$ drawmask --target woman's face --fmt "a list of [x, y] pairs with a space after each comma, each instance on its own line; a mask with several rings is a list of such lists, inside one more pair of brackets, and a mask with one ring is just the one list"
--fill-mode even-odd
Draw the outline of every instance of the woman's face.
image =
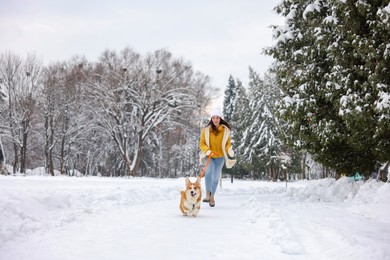
[[215, 126], [219, 126], [220, 122], [220, 117], [215, 115], [216, 116], [212, 116], [212, 121]]

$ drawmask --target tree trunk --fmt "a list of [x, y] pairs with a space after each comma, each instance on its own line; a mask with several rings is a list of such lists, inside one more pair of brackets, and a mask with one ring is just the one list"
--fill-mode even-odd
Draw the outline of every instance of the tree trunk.
[[143, 138], [142, 140], [143, 131], [140, 131], [139, 135], [138, 136], [138, 142], [137, 153], [137, 157], [135, 158], [136, 162], [134, 168], [130, 173], [133, 176], [135, 176], [137, 173], [141, 163], [142, 157], [142, 148]]
[[18, 168], [19, 159], [18, 152], [18, 147], [16, 143], [14, 143], [14, 154], [13, 169], [13, 173], [16, 174], [16, 171], [20, 170]]
[[3, 150], [2, 144], [0, 139], [0, 174], [5, 174], [3, 175], [7, 174], [5, 172], [4, 162], [5, 162]]
[[49, 174], [50, 170], [49, 169], [49, 135], [49, 118], [46, 114], [45, 116], [45, 147], [44, 151], [45, 155], [45, 173], [48, 174]]
[[22, 144], [21, 150], [20, 165], [20, 173], [26, 173], [26, 163], [27, 147], [28, 129], [29, 122], [27, 121], [29, 120], [25, 120], [23, 123], [23, 127]]
[[61, 143], [60, 154], [60, 172], [62, 176], [64, 174], [65, 160], [65, 137], [62, 137]]
[[305, 180], [306, 176], [306, 152], [302, 158], [301, 173], [301, 179], [304, 180]]
[[286, 187], [287, 189], [288, 177], [288, 169], [286, 166], [285, 175]]
[[49, 145], [50, 143], [48, 156], [49, 164], [49, 172], [53, 177], [54, 175], [54, 166], [53, 157], [54, 139], [54, 131], [53, 122], [51, 118], [50, 127], [51, 131], [50, 140]]

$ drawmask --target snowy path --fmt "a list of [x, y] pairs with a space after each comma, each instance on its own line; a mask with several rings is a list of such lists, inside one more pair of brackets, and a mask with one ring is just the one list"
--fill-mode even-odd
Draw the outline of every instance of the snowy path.
[[[224, 187], [218, 192], [216, 208], [211, 208], [204, 202], [197, 218], [181, 216], [178, 208], [179, 198], [177, 189], [182, 188], [183, 179], [173, 180], [149, 180], [101, 181], [77, 183], [64, 179], [58, 182], [50, 181], [46, 188], [45, 197], [40, 192], [43, 184], [35, 182], [20, 183], [11, 179], [19, 192], [26, 191], [37, 201], [47, 202], [49, 197], [58, 203], [69, 202], [66, 208], [57, 207], [53, 210], [55, 203], [51, 202], [46, 218], [29, 218], [27, 211], [19, 233], [14, 236], [0, 248], [0, 260], [23, 259], [190, 259], [360, 259], [390, 259], [390, 219], [371, 218], [353, 213], [346, 202], [329, 203], [292, 201], [281, 183], [237, 182], [231, 184], [224, 180]], [[6, 210], [12, 197], [0, 201], [0, 207]], [[294, 195], [304, 188], [301, 183], [297, 185]], [[0, 186], [7, 196], [7, 187]], [[85, 201], [77, 203], [77, 199]]]

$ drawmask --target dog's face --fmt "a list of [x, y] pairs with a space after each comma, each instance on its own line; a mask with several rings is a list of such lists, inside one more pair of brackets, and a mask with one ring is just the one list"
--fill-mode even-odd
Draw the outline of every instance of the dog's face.
[[186, 180], [185, 185], [186, 183], [186, 193], [192, 197], [194, 198], [200, 195], [201, 193], [201, 189], [200, 178], [198, 177], [196, 181], [193, 184], [187, 176]]

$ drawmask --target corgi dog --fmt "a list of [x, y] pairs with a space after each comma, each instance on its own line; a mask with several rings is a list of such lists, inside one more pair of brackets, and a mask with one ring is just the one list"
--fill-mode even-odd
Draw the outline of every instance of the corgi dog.
[[183, 216], [187, 216], [191, 215], [195, 218], [199, 212], [200, 209], [202, 193], [201, 188], [201, 178], [197, 176], [197, 180], [195, 182], [191, 182], [189, 178], [190, 177], [186, 177], [185, 182], [186, 190], [182, 191], [181, 192], [180, 211], [181, 210], [183, 214]]

